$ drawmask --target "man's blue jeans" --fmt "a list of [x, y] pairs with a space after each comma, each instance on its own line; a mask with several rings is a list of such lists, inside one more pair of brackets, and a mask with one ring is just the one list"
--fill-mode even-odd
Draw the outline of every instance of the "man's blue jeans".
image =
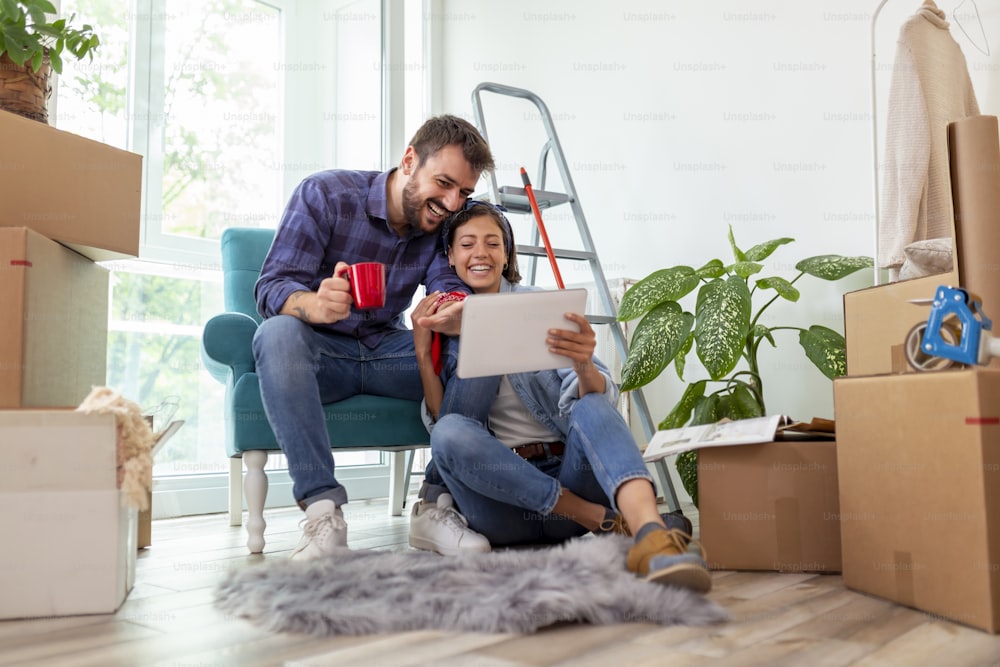
[[[583, 396], [572, 408], [564, 455], [527, 461], [494, 437], [485, 426], [481, 408], [483, 397], [497, 395], [488, 378], [469, 381], [452, 378], [448, 387], [453, 410], [441, 417], [431, 434], [432, 459], [470, 527], [485, 536], [496, 546], [527, 543], [558, 542], [586, 533], [587, 529], [571, 520], [551, 514], [563, 487], [588, 501], [615, 508], [615, 493], [624, 482], [637, 478], [652, 481], [626, 422], [603, 395], [594, 393]], [[461, 414], [463, 408], [472, 416]]]
[[302, 507], [321, 499], [332, 499], [338, 506], [347, 502], [347, 492], [337, 481], [334, 474], [335, 467], [322, 405], [362, 393], [415, 400], [422, 399], [423, 391], [415, 356], [412, 331], [406, 330], [388, 332], [375, 349], [368, 348], [356, 338], [319, 331], [294, 316], [279, 315], [264, 320], [254, 336], [253, 346], [263, 405], [269, 422], [288, 461], [294, 496]]

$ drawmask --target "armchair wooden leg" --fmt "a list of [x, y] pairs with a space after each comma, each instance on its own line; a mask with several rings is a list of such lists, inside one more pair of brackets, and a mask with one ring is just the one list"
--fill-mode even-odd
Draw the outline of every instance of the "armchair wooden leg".
[[230, 458], [228, 506], [229, 518], [231, 526], [242, 526], [243, 504], [243, 463], [241, 458]]
[[407, 496], [410, 486], [413, 463], [415, 458], [416, 449], [406, 450], [405, 465], [405, 469], [402, 490], [403, 488], [402, 508], [405, 509], [406, 505]]
[[264, 535], [266, 524], [263, 516], [263, 512], [268, 488], [268, 482], [264, 469], [268, 456], [267, 451], [263, 450], [244, 451], [243, 458], [246, 468], [246, 473], [244, 484], [248, 514], [247, 518], [248, 548], [251, 553], [262, 553], [265, 544]]
[[405, 467], [407, 459], [406, 455], [407, 451], [390, 451], [389, 510], [390, 516], [401, 516], [404, 502], [407, 490], [404, 485], [406, 480]]

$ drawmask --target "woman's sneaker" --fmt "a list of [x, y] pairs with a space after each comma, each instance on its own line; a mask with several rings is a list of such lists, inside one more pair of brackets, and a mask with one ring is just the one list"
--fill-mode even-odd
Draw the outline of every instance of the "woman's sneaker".
[[450, 494], [442, 493], [434, 504], [419, 500], [412, 508], [409, 531], [409, 543], [412, 547], [423, 550], [433, 551], [446, 556], [454, 556], [464, 552], [485, 553], [491, 551], [491, 546], [486, 537], [468, 528], [468, 522], [455, 508]]
[[679, 509], [668, 513], [661, 513], [661, 518], [665, 523], [667, 528], [677, 530], [686, 536], [693, 536], [693, 527], [691, 522]]
[[[608, 515], [598, 528], [592, 532], [599, 535], [610, 533], [627, 536], [632, 536], [633, 534], [628, 524], [622, 516], [608, 509]], [[685, 536], [693, 535], [693, 527], [691, 522], [679, 509], [668, 513], [661, 513], [660, 516], [668, 530], [677, 530]]]
[[[650, 532], [628, 550], [627, 566], [630, 571], [650, 582], [687, 588], [702, 593], [709, 591], [713, 585], [705, 558], [704, 549], [687, 534], [675, 529], [657, 529]], [[687, 545], [692, 542], [699, 548], [701, 555], [689, 552]]]

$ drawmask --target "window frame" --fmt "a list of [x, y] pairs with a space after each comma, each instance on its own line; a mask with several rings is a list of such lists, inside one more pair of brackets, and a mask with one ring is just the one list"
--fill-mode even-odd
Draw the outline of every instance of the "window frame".
[[[220, 281], [219, 241], [164, 233], [162, 212], [158, 210], [162, 193], [162, 151], [164, 90], [152, 83], [163, 80], [164, 64], [162, 56], [163, 22], [152, 20], [167, 13], [168, 0], [131, 0], [129, 6], [136, 25], [130, 36], [128, 67], [127, 128], [128, 150], [143, 155], [141, 211], [140, 259], [116, 261], [108, 268], [177, 277]], [[304, 99], [322, 103], [324, 92], [300, 77], [282, 77], [282, 106], [285, 118], [280, 145], [285, 167], [281, 191], [285, 201], [304, 176], [326, 167], [336, 138], [324, 130], [320, 136], [309, 132], [295, 110], [305, 108]], [[335, 49], [330, 40], [301, 38], [316, 33], [320, 26], [319, 15], [358, 3], [354, 0], [257, 0], [260, 4], [278, 9], [282, 52], [285, 63], [308, 62], [328, 63], [336, 72]], [[154, 479], [153, 518], [158, 518], [225, 511], [228, 504], [228, 472], [159, 476]], [[382, 132], [376, 154], [383, 170], [401, 155], [407, 139], [403, 134], [404, 103], [403, 69], [382, 66]], [[386, 496], [389, 479], [389, 457], [382, 451], [379, 463], [339, 467], [337, 476], [355, 498]], [[384, 63], [403, 59], [403, 0], [379, 0], [381, 15], [381, 55]], [[291, 481], [286, 470], [267, 470], [271, 485], [267, 507], [292, 505]], [[220, 458], [225, 454], [220, 442]]]

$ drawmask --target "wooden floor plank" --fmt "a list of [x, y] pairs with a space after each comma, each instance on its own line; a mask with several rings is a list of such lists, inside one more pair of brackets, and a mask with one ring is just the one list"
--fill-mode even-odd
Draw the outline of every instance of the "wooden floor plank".
[[128, 623], [114, 622], [105, 622], [56, 630], [41, 637], [35, 636], [19, 638], [7, 637], [0, 646], [0, 665], [63, 664], [76, 661], [76, 657], [140, 639], [149, 639], [162, 634], [157, 631]]
[[[399, 641], [391, 649], [381, 641], [360, 642], [349, 647], [341, 647], [323, 652], [301, 651], [291, 659], [292, 664], [311, 665], [334, 665], [338, 667], [351, 664], [379, 664], [403, 667], [410, 665], [434, 665], [438, 667], [449, 664], [466, 665], [475, 664], [479, 649], [507, 641], [508, 635], [472, 633], [459, 634], [429, 631], [419, 631], [397, 635]], [[513, 663], [503, 662], [498, 664], [520, 667], [528, 663], [517, 662]], [[479, 664], [495, 664], [493, 660]]]
[[1000, 664], [1000, 638], [969, 628], [942, 620], [927, 620], [909, 631], [886, 643], [857, 663], [861, 667], [881, 665], [968, 665], [984, 666]]
[[[70, 666], [149, 665], [238, 665], [248, 667], [279, 665], [403, 665], [519, 667], [577, 666], [650, 667], [661, 665], [801, 665], [812, 666], [926, 664], [962, 667], [1000, 665], [1000, 638], [845, 588], [839, 575], [713, 571], [713, 591], [707, 596], [730, 610], [732, 621], [711, 627], [658, 626], [638, 623], [612, 626], [560, 625], [527, 636], [424, 631], [372, 636], [323, 638], [265, 632], [244, 620], [227, 617], [213, 606], [215, 585], [231, 570], [286, 558], [299, 540], [302, 511], [292, 508], [267, 511], [267, 546], [263, 555], [247, 554], [245, 528], [229, 526], [225, 514], [156, 521], [153, 525], [153, 544], [138, 555], [136, 586], [116, 615], [0, 621], [0, 665]], [[408, 517], [388, 517], [385, 501], [350, 503], [345, 509], [351, 548], [407, 550]]]

